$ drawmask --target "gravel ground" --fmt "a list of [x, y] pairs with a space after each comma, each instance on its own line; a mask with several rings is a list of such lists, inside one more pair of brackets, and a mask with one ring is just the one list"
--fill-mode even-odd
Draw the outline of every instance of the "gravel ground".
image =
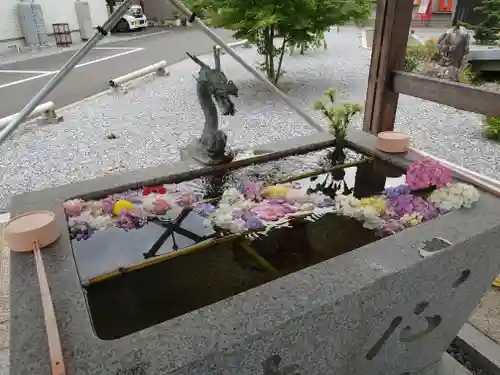
[[[142, 168], [180, 159], [178, 149], [200, 133], [204, 119], [197, 100], [193, 75], [197, 74], [197, 65], [187, 60], [170, 67], [170, 76], [140, 85], [123, 96], [106, 95], [78, 103], [62, 113], [65, 119], [64, 123], [43, 127], [27, 126], [0, 148], [0, 211], [8, 211], [9, 197], [23, 191], [36, 190], [100, 176], [107, 173]], [[320, 49], [309, 52], [304, 56], [296, 55], [285, 58], [285, 76], [280, 85], [303, 109], [324, 124], [323, 119], [311, 109], [311, 102], [320, 97], [326, 88], [333, 87], [337, 89], [339, 99], [363, 103], [365, 95], [370, 58], [370, 50], [360, 48], [360, 32], [357, 28], [345, 27], [326, 35], [329, 47], [327, 51]], [[481, 138], [479, 116], [414, 98], [401, 96], [396, 128], [411, 134], [416, 146], [449, 160], [494, 177], [500, 177], [500, 165], [495, 165], [500, 149], [494, 144]], [[223, 119], [222, 126], [228, 134], [230, 143], [238, 147], [251, 146], [311, 133], [311, 129], [281, 101], [228, 56], [222, 56], [222, 65], [228, 77], [235, 81], [240, 90], [240, 97], [235, 101], [238, 112], [234, 117]], [[256, 52], [251, 49], [238, 49], [239, 54], [248, 61], [256, 61]], [[114, 140], [105, 140], [105, 136], [111, 132], [119, 137]], [[204, 61], [210, 61], [210, 56], [203, 56]], [[361, 119], [354, 126], [360, 126]]]

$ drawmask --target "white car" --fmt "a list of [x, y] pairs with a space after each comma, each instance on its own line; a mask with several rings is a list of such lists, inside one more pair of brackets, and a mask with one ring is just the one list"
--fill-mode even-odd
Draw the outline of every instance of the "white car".
[[134, 30], [138, 30], [143, 29], [147, 27], [147, 19], [140, 5], [131, 5], [128, 10], [123, 16], [113, 29], [114, 32], [124, 32]]

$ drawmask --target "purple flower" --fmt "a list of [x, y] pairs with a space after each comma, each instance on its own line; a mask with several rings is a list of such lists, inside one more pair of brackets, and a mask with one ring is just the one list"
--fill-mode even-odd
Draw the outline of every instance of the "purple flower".
[[398, 196], [403, 195], [410, 194], [411, 190], [408, 186], [408, 185], [403, 184], [395, 187], [387, 187], [384, 191], [384, 195], [388, 197], [389, 198], [394, 198]]
[[113, 209], [115, 204], [117, 200], [112, 196], [109, 196], [101, 200], [102, 207], [103, 211], [105, 214], [110, 215], [113, 213]]
[[264, 223], [255, 215], [250, 213], [244, 217], [244, 219], [246, 223], [246, 227], [251, 230], [256, 230], [261, 229], [265, 227]]
[[387, 209], [390, 213], [390, 217], [394, 219], [399, 219], [405, 215], [405, 214], [418, 213], [422, 216], [422, 221], [426, 221], [436, 217], [440, 214], [436, 206], [420, 197], [409, 194], [405, 194], [388, 199], [387, 204]]
[[382, 236], [388, 236], [404, 230], [405, 228], [403, 224], [397, 220], [393, 219], [389, 219], [383, 224], [377, 228], [377, 232]]
[[91, 237], [91, 236], [94, 231], [87, 222], [74, 222], [73, 224], [69, 226], [69, 231], [70, 237], [71, 239], [75, 239], [78, 241], [82, 240], [86, 240]]
[[206, 203], [199, 203], [195, 205], [193, 209], [196, 213], [203, 217], [208, 217], [208, 216], [216, 211], [216, 207], [214, 205]]
[[319, 208], [323, 208], [330, 207], [334, 206], [335, 203], [333, 199], [327, 196], [321, 196], [313, 203]]
[[263, 184], [262, 182], [258, 182], [246, 181], [244, 184], [243, 191], [244, 198], [250, 200], [258, 201], [262, 200], [262, 196]]
[[124, 210], [120, 211], [116, 219], [116, 222], [118, 226], [126, 231], [132, 229], [138, 229], [142, 227], [146, 224], [148, 219], [148, 215], [145, 211], [138, 209], [132, 211]]

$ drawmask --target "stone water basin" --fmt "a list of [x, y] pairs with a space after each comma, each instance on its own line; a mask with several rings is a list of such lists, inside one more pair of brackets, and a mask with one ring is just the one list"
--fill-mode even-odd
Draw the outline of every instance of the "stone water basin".
[[[119, 224], [93, 231], [83, 238], [79, 233], [73, 233], [71, 224], [81, 216], [69, 216], [73, 253], [87, 300], [89, 312], [97, 336], [105, 340], [116, 339], [212, 304], [379, 240], [384, 235], [373, 228], [367, 228], [362, 221], [335, 212], [334, 201], [338, 194], [359, 199], [381, 196], [386, 189], [401, 186], [405, 183], [404, 170], [350, 149], [345, 149], [346, 159], [340, 163], [331, 159], [332, 148], [250, 166], [215, 176], [171, 184], [156, 186], [152, 190], [166, 190], [156, 197], [167, 201], [171, 209], [159, 215], [155, 214], [137, 228], [124, 228]], [[221, 197], [232, 188], [241, 190], [247, 181], [260, 181], [265, 186], [287, 186], [289, 191], [333, 201], [331, 205], [322, 205], [275, 220], [263, 220], [261, 229], [231, 232], [230, 228], [221, 228], [207, 221], [207, 216], [196, 208], [198, 203], [191, 202], [188, 206], [175, 203], [187, 192], [197, 196], [200, 202], [210, 202], [214, 208]], [[145, 206], [150, 186], [106, 198], [117, 202], [123, 198], [136, 203], [136, 207]], [[88, 206], [94, 206], [99, 200], [88, 201]]]
[[[141, 170], [23, 195], [13, 200], [12, 215], [36, 209], [53, 210], [63, 231], [60, 240], [42, 253], [52, 294], [68, 374], [162, 374], [177, 375], [198, 374], [251, 375], [292, 374], [346, 374], [393, 375], [421, 373], [437, 363], [500, 269], [498, 213], [500, 209], [499, 199], [483, 191], [472, 205], [428, 216], [424, 222], [402, 221], [401, 208], [391, 200], [399, 185], [407, 180], [407, 168], [418, 156], [382, 154], [373, 148], [374, 138], [361, 132], [349, 133], [350, 150], [342, 166], [322, 162], [334, 142], [328, 135], [319, 134], [264, 146], [270, 153], [222, 167], [203, 168], [186, 162]], [[49, 375], [51, 371], [35, 266], [31, 254], [11, 254], [11, 374]], [[118, 212], [107, 227], [87, 233], [75, 229], [76, 211], [68, 211], [68, 201], [83, 199], [84, 206], [117, 194], [124, 200], [126, 192], [135, 210], [146, 207], [144, 188], [167, 187], [163, 199], [170, 203], [168, 211], [138, 219], [137, 212]], [[243, 189], [246, 179], [260, 180], [269, 187], [261, 191], [264, 200], [245, 207], [256, 217], [262, 204], [287, 206], [286, 217], [260, 217], [263, 227], [235, 232], [221, 217], [234, 189]], [[429, 202], [437, 190], [413, 191], [413, 202]], [[186, 186], [199, 201], [186, 202], [172, 186]], [[212, 202], [217, 214], [209, 215], [199, 209], [199, 202]], [[392, 233], [381, 230], [392, 220], [400, 224]], [[302, 192], [301, 198], [289, 203], [288, 191]], [[234, 200], [230, 217], [240, 221], [235, 209], [242, 201]], [[284, 199], [271, 195], [286, 191]], [[422, 258], [421, 249], [432, 255]], [[373, 212], [383, 225], [373, 219]]]

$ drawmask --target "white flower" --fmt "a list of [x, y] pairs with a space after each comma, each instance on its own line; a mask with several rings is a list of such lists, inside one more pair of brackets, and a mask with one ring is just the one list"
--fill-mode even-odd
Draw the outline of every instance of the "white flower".
[[370, 229], [374, 229], [378, 227], [384, 223], [384, 219], [383, 221], [378, 215], [378, 211], [373, 207], [368, 206], [370, 207], [365, 207], [360, 209], [358, 212], [360, 212], [362, 217], [359, 219], [364, 222], [363, 223], [363, 227]]
[[313, 211], [315, 209], [315, 205], [312, 203], [304, 203], [300, 206], [299, 210], [303, 212], [304, 211]]
[[437, 189], [430, 194], [429, 200], [442, 210], [447, 211], [463, 207], [470, 208], [473, 204], [479, 200], [479, 192], [474, 186], [463, 183], [454, 183], [438, 189]]
[[233, 204], [240, 200], [243, 198], [241, 193], [235, 188], [232, 188], [225, 190], [221, 197], [220, 202], [228, 204]]
[[224, 211], [220, 212], [216, 211], [212, 216], [212, 222], [214, 225], [223, 229], [230, 230], [233, 219], [232, 214]]
[[232, 221], [229, 228], [229, 230], [233, 233], [241, 233], [245, 232], [246, 228], [246, 222], [242, 219], [236, 219]]
[[103, 215], [101, 216], [93, 217], [88, 223], [93, 229], [100, 230], [104, 230], [113, 226], [114, 226], [114, 223], [111, 216], [107, 215]]
[[421, 214], [416, 212], [412, 212], [414, 213], [408, 213], [404, 215], [401, 217], [400, 222], [404, 225], [408, 227], [415, 226], [421, 223], [423, 218]]

